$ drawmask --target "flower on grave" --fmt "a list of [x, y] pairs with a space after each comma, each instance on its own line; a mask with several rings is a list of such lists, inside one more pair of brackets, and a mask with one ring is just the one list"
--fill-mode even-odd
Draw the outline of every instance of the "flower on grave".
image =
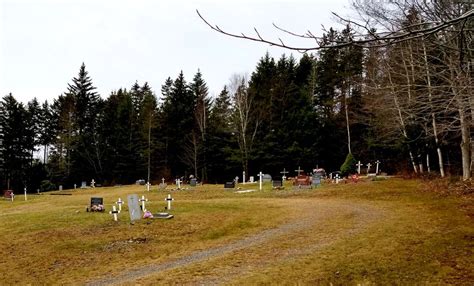
[[144, 218], [153, 218], [153, 214], [149, 211], [145, 211], [143, 217]]

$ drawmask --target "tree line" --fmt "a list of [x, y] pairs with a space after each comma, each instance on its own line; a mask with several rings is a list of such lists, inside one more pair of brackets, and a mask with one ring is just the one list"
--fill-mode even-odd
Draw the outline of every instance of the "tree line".
[[[317, 167], [332, 171], [354, 172], [358, 159], [365, 163], [381, 160], [383, 172], [436, 173], [441, 176], [462, 174], [465, 180], [472, 175], [472, 130], [474, 115], [471, 75], [473, 49], [468, 49], [470, 34], [455, 26], [452, 31], [409, 40], [394, 45], [366, 47], [351, 45], [318, 50], [316, 54], [304, 54], [299, 60], [285, 55], [275, 59], [266, 54], [259, 60], [250, 76], [235, 74], [215, 98], [210, 96], [204, 76], [199, 70], [188, 83], [182, 72], [174, 79], [170, 77], [164, 82], [158, 95], [147, 83], [135, 83], [130, 87], [112, 91], [105, 99], [99, 96], [84, 64], [63, 93], [52, 101], [39, 103], [35, 98], [26, 104], [17, 101], [12, 94], [5, 95], [0, 102], [0, 188], [22, 189], [26, 186], [29, 191], [54, 189], [60, 184], [67, 187], [93, 179], [102, 185], [125, 184], [144, 179], [153, 183], [192, 175], [205, 182], [216, 183], [230, 180], [244, 171], [249, 175], [262, 171], [277, 177], [284, 168], [291, 171], [300, 166], [307, 171]], [[344, 30], [329, 29], [320, 40], [321, 44], [353, 41], [356, 31], [348, 24]], [[424, 24], [426, 14], [412, 6], [397, 22], [402, 27], [414, 27]]]

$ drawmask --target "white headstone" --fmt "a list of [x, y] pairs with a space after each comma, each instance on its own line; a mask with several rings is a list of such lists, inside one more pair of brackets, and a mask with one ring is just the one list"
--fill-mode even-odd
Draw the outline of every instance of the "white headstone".
[[167, 201], [167, 210], [170, 210], [171, 208], [171, 201], [175, 200], [171, 197], [171, 194], [168, 194], [167, 198], [165, 198], [165, 201]]
[[297, 172], [298, 177], [299, 176], [301, 172], [305, 171], [301, 169], [300, 166], [299, 166], [297, 170], [294, 171]]
[[77, 187], [76, 183], [75, 185], [74, 183], [74, 189], [78, 188]]
[[249, 182], [252, 183], [254, 183], [254, 176], [250, 176], [249, 178]]
[[147, 191], [150, 191], [150, 186], [152, 185], [148, 182], [146, 183]]
[[139, 206], [139, 200], [138, 195], [134, 194], [132, 195], [128, 195], [127, 200], [128, 198], [128, 207], [130, 216], [130, 220], [133, 221], [141, 219], [141, 210]]
[[361, 163], [359, 160], [358, 163], [355, 165], [358, 167], [357, 171], [358, 169], [358, 173], [360, 176], [361, 168], [362, 164]]
[[379, 172], [379, 164], [382, 163], [378, 160], [374, 163], [376, 163], [376, 174], [380, 173]]
[[245, 177], [245, 171], [243, 171], [243, 184], [247, 183], [246, 182]]
[[144, 213], [146, 211], [145, 202], [146, 202], [149, 200], [147, 199], [142, 195], [141, 199], [139, 200], [142, 204], [142, 209]]
[[124, 203], [121, 199], [120, 197], [116, 203], [119, 207], [119, 211], [123, 210], [122, 209], [122, 204]]
[[117, 221], [117, 214], [120, 213], [120, 210], [117, 211], [115, 205], [112, 207], [112, 211], [109, 212], [109, 214], [112, 214], [114, 218], [114, 221]]
[[61, 185], [59, 185], [59, 191], [62, 191], [63, 190], [63, 186]]

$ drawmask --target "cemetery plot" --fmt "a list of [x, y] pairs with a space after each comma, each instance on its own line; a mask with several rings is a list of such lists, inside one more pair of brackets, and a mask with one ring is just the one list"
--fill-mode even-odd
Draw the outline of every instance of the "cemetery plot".
[[89, 212], [104, 212], [105, 210], [105, 208], [103, 202], [103, 198], [101, 197], [92, 197], [90, 200], [90, 206], [86, 208], [86, 211]]

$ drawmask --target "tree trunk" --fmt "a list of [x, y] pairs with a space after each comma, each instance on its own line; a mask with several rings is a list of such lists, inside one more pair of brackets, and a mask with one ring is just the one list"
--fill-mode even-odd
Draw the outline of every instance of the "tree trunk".
[[438, 158], [439, 168], [441, 178], [445, 177], [444, 167], [442, 153], [439, 143], [438, 133], [436, 120], [436, 116], [433, 110], [432, 99], [432, 91], [431, 78], [428, 64], [428, 60], [426, 50], [425, 41], [423, 37], [422, 42], [423, 52], [424, 58], [424, 62], [426, 75], [428, 91], [428, 97], [430, 106], [432, 122], [433, 134], [435, 141]]
[[344, 88], [342, 92], [343, 93], [344, 101], [345, 115], [346, 123], [347, 135], [348, 141], [347, 145], [348, 149], [348, 153], [351, 154], [351, 143], [350, 130], [349, 121], [348, 106], [346, 93], [347, 93], [344, 89], [346, 88]]
[[461, 138], [462, 136], [461, 145], [460, 143], [462, 158], [462, 162], [463, 180], [469, 180], [471, 177], [470, 162], [471, 164], [470, 155], [470, 144], [471, 146], [470, 138], [467, 114], [462, 107], [458, 109], [460, 118]]

